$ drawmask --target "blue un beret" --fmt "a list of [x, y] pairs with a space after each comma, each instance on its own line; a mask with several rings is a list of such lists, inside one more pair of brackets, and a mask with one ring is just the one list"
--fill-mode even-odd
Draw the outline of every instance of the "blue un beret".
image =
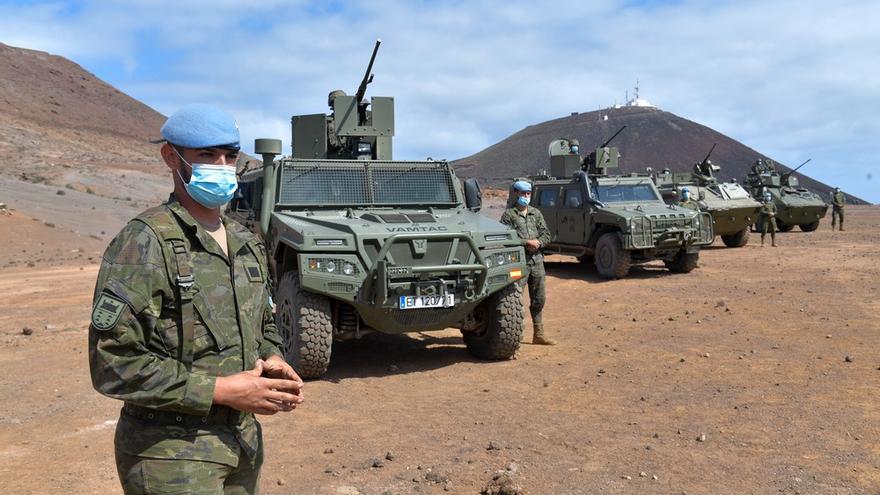
[[530, 183], [526, 181], [516, 181], [513, 185], [514, 190], [522, 192], [530, 192], [532, 191], [532, 187]]
[[190, 104], [181, 108], [167, 119], [160, 132], [165, 141], [175, 145], [193, 149], [219, 147], [240, 149], [240, 139], [238, 126], [231, 115], [210, 105], [202, 104]]

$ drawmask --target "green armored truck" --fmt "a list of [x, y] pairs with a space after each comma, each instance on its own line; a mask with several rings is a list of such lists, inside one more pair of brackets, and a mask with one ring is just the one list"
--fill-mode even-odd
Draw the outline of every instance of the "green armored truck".
[[328, 370], [333, 341], [357, 338], [369, 332], [398, 333], [460, 328], [469, 352], [485, 360], [511, 358], [518, 349], [524, 328], [521, 291], [515, 282], [526, 274], [525, 253], [516, 233], [503, 224], [480, 215], [480, 191], [475, 181], [460, 182], [446, 161], [392, 161], [391, 139], [394, 132], [393, 98], [381, 97], [363, 99], [378, 47], [377, 42], [363, 81], [353, 97], [337, 90], [329, 94], [330, 114], [295, 115], [292, 119], [292, 155], [275, 159], [282, 152], [280, 139], [256, 139], [255, 149], [263, 158], [263, 168], [243, 173], [240, 183], [241, 193], [229, 207], [232, 213], [264, 234], [275, 288], [276, 319], [286, 358], [302, 376], [314, 378]]
[[688, 187], [691, 197], [696, 199], [700, 210], [709, 213], [712, 217], [714, 233], [720, 237], [727, 247], [742, 247], [748, 243], [751, 226], [757, 219], [761, 204], [753, 199], [741, 185], [735, 182], [720, 182], [714, 174], [721, 169], [709, 160], [715, 146], [714, 144], [704, 159], [694, 165], [693, 172], [679, 173], [664, 170], [660, 173], [649, 171], [666, 204], [675, 204], [680, 200], [682, 188]]
[[549, 145], [550, 173], [531, 177], [534, 184], [532, 202], [542, 212], [554, 237], [544, 252], [575, 256], [581, 261], [594, 263], [599, 275], [608, 280], [627, 276], [632, 265], [661, 259], [671, 272], [688, 273], [697, 266], [700, 248], [711, 243], [714, 236], [711, 217], [707, 213], [664, 203], [650, 176], [637, 174], [622, 176], [609, 175], [608, 171], [617, 168], [620, 155], [617, 149], [607, 145], [622, 129], [582, 160], [572, 148], [572, 140], [557, 139]]
[[[745, 179], [745, 185], [753, 198], [760, 201], [763, 197], [765, 192], [769, 192], [777, 208], [776, 221], [778, 231], [787, 232], [798, 226], [803, 232], [811, 232], [817, 229], [821, 220], [827, 212], [828, 206], [819, 195], [800, 186], [798, 179], [793, 174], [810, 161], [810, 158], [791, 171], [783, 173], [779, 172], [772, 161], [765, 161], [758, 159]], [[756, 230], [761, 231], [761, 225], [756, 225]]]

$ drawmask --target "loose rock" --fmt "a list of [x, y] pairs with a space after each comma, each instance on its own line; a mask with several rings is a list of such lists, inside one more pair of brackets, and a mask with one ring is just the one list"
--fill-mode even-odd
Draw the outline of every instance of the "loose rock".
[[32, 329], [28, 327], [23, 327], [21, 333], [24, 335], [29, 336], [33, 334], [33, 329]]

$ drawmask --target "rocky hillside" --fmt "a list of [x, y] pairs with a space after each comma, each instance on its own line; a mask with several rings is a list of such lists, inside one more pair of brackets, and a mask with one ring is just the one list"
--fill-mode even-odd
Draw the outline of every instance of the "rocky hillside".
[[[579, 140], [582, 154], [599, 145], [623, 126], [628, 127], [611, 143], [621, 149], [621, 172], [644, 172], [646, 167], [657, 169], [667, 167], [675, 171], [688, 171], [705, 156], [714, 143], [718, 143], [710, 160], [721, 167], [720, 178], [726, 180], [734, 178], [741, 182], [756, 159], [768, 157], [710, 128], [656, 108], [646, 107], [625, 107], [606, 109], [573, 115], [529, 126], [505, 139], [475, 154], [453, 162], [459, 175], [466, 177], [476, 177], [489, 186], [505, 185], [514, 176], [534, 174], [538, 169], [549, 169], [548, 144], [556, 138], [575, 138]], [[800, 173], [810, 171], [808, 164], [796, 174], [804, 186], [828, 198], [831, 187]], [[851, 198], [854, 203], [866, 204], [858, 198]]]

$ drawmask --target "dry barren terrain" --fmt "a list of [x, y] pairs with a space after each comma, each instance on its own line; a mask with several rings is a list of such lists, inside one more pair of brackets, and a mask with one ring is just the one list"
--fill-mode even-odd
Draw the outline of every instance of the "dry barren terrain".
[[[515, 361], [481, 362], [469, 357], [456, 331], [400, 336], [373, 335], [335, 347], [332, 367], [325, 379], [307, 383], [307, 402], [295, 412], [263, 419], [267, 452], [262, 487], [268, 494], [480, 493], [499, 472], [530, 494], [740, 494], [880, 494], [880, 322], [879, 207], [850, 208], [847, 232], [831, 232], [826, 221], [817, 232], [779, 234], [779, 248], [759, 247], [756, 236], [744, 249], [709, 248], [703, 252], [699, 269], [688, 275], [670, 275], [657, 264], [635, 269], [629, 279], [601, 282], [594, 270], [565, 257], [550, 259], [546, 327], [562, 342], [557, 348], [523, 345]], [[0, 377], [0, 493], [118, 493], [111, 441], [120, 403], [97, 395], [89, 386], [86, 339], [90, 300], [101, 249], [112, 234], [81, 237], [83, 245], [70, 246], [70, 236], [18, 212], [0, 216], [4, 249], [0, 263]]]

